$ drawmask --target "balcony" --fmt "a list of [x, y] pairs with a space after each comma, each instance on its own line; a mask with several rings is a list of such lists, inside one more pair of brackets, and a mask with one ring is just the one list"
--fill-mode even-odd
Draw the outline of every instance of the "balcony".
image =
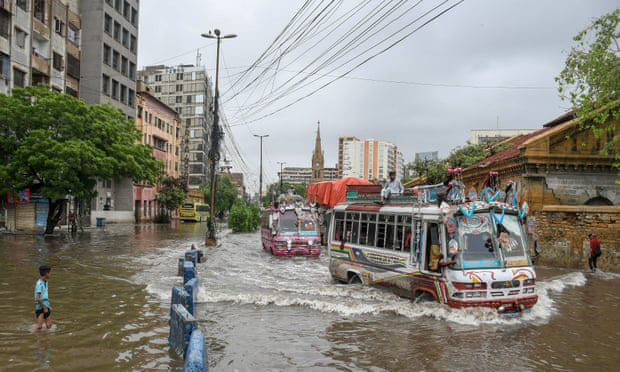
[[33, 49], [32, 58], [32, 68], [37, 70], [42, 73], [47, 74], [49, 73], [49, 61], [40, 55], [34, 50]]

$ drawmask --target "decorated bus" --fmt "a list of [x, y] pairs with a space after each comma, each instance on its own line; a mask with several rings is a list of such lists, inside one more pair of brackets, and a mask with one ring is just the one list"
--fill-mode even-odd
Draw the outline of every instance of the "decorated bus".
[[516, 192], [506, 194], [497, 186], [487, 187], [479, 194], [472, 192], [466, 197], [459, 170], [451, 172], [451, 181], [438, 185], [414, 187], [408, 195], [394, 196], [384, 203], [380, 202], [380, 186], [349, 186], [346, 201], [334, 207], [329, 235], [330, 274], [340, 282], [383, 286], [402, 296], [417, 300], [432, 300], [454, 307], [489, 307], [497, 309], [500, 313], [513, 314], [529, 310], [537, 301], [535, 272], [530, 258], [523, 222], [528, 208], [526, 202], [520, 207], [516, 199]]
[[308, 206], [300, 196], [288, 194], [280, 197], [278, 201], [271, 207], [262, 209], [261, 214], [261, 232], [262, 248], [276, 256], [319, 256], [321, 252], [321, 247], [318, 216], [315, 209]]

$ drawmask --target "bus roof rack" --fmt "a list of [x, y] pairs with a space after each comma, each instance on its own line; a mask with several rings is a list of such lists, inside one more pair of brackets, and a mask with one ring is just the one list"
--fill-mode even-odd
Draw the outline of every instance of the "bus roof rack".
[[[405, 189], [404, 193], [400, 195], [392, 195], [389, 200], [390, 202], [411, 203], [420, 203], [425, 204], [437, 202], [443, 193], [446, 201], [459, 204], [465, 202], [465, 188], [463, 184], [457, 181], [453, 181], [451, 187], [442, 184], [417, 186], [410, 189]], [[347, 185], [346, 200], [349, 202], [375, 202], [381, 200], [381, 185]]]

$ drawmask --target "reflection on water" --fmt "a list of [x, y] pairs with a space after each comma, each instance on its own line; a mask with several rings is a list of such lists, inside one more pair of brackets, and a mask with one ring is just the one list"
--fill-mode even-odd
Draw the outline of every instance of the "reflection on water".
[[[281, 259], [261, 251], [258, 233], [238, 235], [223, 233], [220, 247], [204, 249], [208, 262], [199, 266], [200, 291], [196, 317], [206, 334], [210, 363], [214, 370], [406, 370], [487, 369], [511, 367], [515, 369], [611, 369], [619, 363], [620, 333], [620, 276], [608, 273], [586, 274], [573, 270], [539, 269], [538, 293], [541, 299], [531, 312], [520, 319], [504, 318], [489, 309], [454, 310], [438, 304], [416, 304], [385, 291], [358, 285], [343, 285], [332, 282], [327, 269], [328, 257]], [[0, 360], [0, 370], [60, 369], [84, 370], [179, 369], [183, 362], [167, 346], [170, 289], [181, 282], [176, 274], [177, 260], [190, 245], [204, 240], [205, 224], [180, 224], [173, 227], [150, 225], [112, 225], [100, 230], [89, 230], [71, 237], [0, 236]], [[34, 317], [32, 295], [38, 265], [51, 264], [50, 297], [53, 308], [54, 331], [33, 332]]]

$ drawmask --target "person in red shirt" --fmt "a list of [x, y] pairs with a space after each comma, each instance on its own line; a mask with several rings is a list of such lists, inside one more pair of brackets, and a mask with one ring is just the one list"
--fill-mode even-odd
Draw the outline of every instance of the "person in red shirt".
[[595, 272], [597, 268], [597, 262], [596, 264], [597, 259], [601, 254], [600, 244], [600, 240], [598, 239], [597, 238], [595, 234], [590, 233], [589, 235], [590, 241], [590, 256], [588, 261], [591, 272]]

